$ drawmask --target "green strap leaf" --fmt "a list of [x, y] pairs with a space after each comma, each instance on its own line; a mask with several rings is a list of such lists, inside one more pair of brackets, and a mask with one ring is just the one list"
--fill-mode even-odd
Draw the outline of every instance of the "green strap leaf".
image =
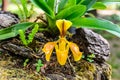
[[79, 17], [83, 15], [86, 10], [86, 7], [82, 5], [74, 5], [76, 6], [72, 6], [68, 8], [66, 8], [58, 13], [56, 16], [56, 19], [64, 19], [71, 20], [77, 18], [75, 17]]
[[32, 2], [33, 3], [40, 8], [49, 16], [52, 18], [54, 18], [55, 14], [54, 16], [54, 11], [49, 7], [45, 1], [46, 0], [31, 0]]
[[86, 6], [87, 8], [87, 10], [92, 7], [93, 3], [94, 5], [97, 0], [84, 0], [81, 4]]
[[47, 3], [50, 8], [54, 11], [55, 1], [56, 0], [48, 0]]
[[76, 0], [68, 0], [67, 5], [66, 3], [65, 8], [68, 7], [66, 8], [76, 5]]
[[32, 26], [33, 25], [35, 24], [31, 22], [23, 22], [25, 23], [16, 24], [8, 28], [2, 29], [0, 31], [0, 40], [8, 39], [9, 38], [17, 36], [19, 32], [18, 30], [20, 30], [20, 29], [24, 31], [25, 30]]
[[79, 4], [85, 0], [76, 0], [76, 4]]
[[92, 7], [92, 8], [97, 9], [106, 9], [106, 6], [101, 2], [96, 2]]
[[8, 33], [0, 35], [0, 40], [8, 39], [8, 38], [16, 36], [17, 35], [13, 32], [9, 32], [11, 33]]
[[105, 30], [108, 31], [110, 33], [114, 34], [115, 35], [120, 38], [120, 33], [116, 32], [117, 31]]
[[58, 5], [58, 12], [60, 12], [65, 6], [68, 1], [69, 0], [61, 0], [59, 4]]
[[103, 19], [89, 18], [78, 18], [74, 20], [72, 20], [74, 26], [77, 26], [85, 28], [89, 28], [98, 29], [105, 30], [119, 37], [120, 37], [120, 27], [117, 26], [119, 25], [114, 24], [111, 22]]

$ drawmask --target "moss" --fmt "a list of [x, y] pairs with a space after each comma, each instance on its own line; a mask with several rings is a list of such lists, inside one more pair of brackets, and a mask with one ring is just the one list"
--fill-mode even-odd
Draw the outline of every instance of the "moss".
[[111, 76], [109, 75], [112, 75], [112, 68], [108, 63], [107, 65], [108, 67], [107, 68], [103, 68], [103, 73], [107, 78], [109, 80], [111, 79]]
[[79, 61], [76, 65], [78, 65], [76, 67], [76, 71], [84, 72], [85, 71], [91, 71], [93, 74], [96, 70], [96, 68], [94, 64], [84, 60]]
[[13, 61], [12, 63], [10, 56], [8, 59], [7, 57], [4, 61], [4, 58], [0, 58], [0, 80], [22, 80], [20, 79], [25, 80], [36, 80], [40, 79], [41, 80], [45, 80], [44, 76], [41, 75], [43, 74], [40, 74], [32, 72], [25, 70], [22, 68], [15, 68], [14, 65], [15, 67], [15, 62]]
[[[94, 80], [94, 74], [95, 74], [96, 68], [95, 65], [93, 63], [88, 62], [84, 60], [81, 60], [80, 62], [78, 62], [76, 68], [77, 75], [79, 75], [77, 76], [77, 80]], [[79, 76], [79, 77], [78, 77]]]
[[75, 69], [76, 67], [76, 73], [77, 71], [76, 76], [77, 74], [76, 79], [77, 80], [111, 80], [111, 72], [112, 74], [111, 66], [109, 64], [105, 63], [97, 64], [99, 63], [91, 63], [87, 61], [83, 60], [82, 60], [77, 63]]

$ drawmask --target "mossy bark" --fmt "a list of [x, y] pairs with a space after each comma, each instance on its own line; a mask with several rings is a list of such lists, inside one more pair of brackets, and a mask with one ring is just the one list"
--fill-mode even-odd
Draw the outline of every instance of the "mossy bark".
[[76, 79], [79, 80], [111, 80], [111, 72], [112, 74], [111, 66], [109, 64], [105, 63], [100, 64], [96, 63], [92, 63], [82, 60], [81, 61], [78, 65], [79, 66], [76, 66], [77, 71], [77, 75], [80, 76]]
[[111, 80], [111, 72], [112, 74], [111, 66], [109, 64], [105, 63], [99, 64], [95, 63], [91, 63], [85, 60], [80, 60], [80, 61], [75, 63], [73, 67], [74, 67], [75, 71], [74, 75], [67, 75], [62, 73], [62, 69], [61, 72], [57, 73], [53, 71], [54, 72], [46, 75], [48, 76], [46, 76], [48, 80]]

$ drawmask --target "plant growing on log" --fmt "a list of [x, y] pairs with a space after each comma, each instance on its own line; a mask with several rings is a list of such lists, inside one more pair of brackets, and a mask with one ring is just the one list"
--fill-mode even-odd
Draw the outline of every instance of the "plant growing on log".
[[[82, 55], [82, 59], [85, 59], [89, 62], [93, 62], [95, 57], [95, 54], [91, 53], [93, 54], [87, 55], [85, 58], [85, 55]], [[83, 54], [84, 54], [84, 53], [83, 52]]]
[[29, 59], [25, 59], [24, 63], [23, 64], [24, 67], [27, 66], [27, 65], [29, 61]]
[[[73, 54], [74, 58], [76, 61], [80, 59], [81, 55], [81, 54], [79, 56], [75, 56], [73, 49], [71, 49], [71, 46], [75, 46], [72, 48], [76, 48], [78, 53], [80, 53], [81, 53], [78, 48], [75, 44], [66, 40], [65, 35], [65, 34], [70, 25], [70, 24], [74, 27], [79, 28], [77, 27], [86, 28], [91, 28], [96, 29], [105, 30], [119, 37], [120, 37], [120, 27], [118, 27], [118, 25], [112, 23], [112, 22], [102, 19], [95, 18], [91, 17], [86, 17], [84, 16], [90, 8], [99, 8], [104, 9], [105, 7], [106, 6], [101, 3], [95, 2], [98, 0], [60, 0], [60, 2], [57, 1], [59, 0], [31, 0], [31, 2], [38, 6], [38, 7], [44, 11], [47, 19], [46, 24], [46, 25], [42, 25], [39, 30], [43, 30], [42, 31], [46, 30], [52, 35], [56, 35], [58, 32], [59, 29], [60, 33], [60, 39], [59, 37], [58, 41], [53, 42], [49, 42], [44, 46], [43, 50], [46, 54], [46, 60], [49, 61], [51, 53], [54, 48], [54, 46], [56, 51], [58, 62], [62, 65], [64, 65], [66, 61], [68, 52], [66, 51], [69, 51], [64, 49], [69, 49], [69, 46]], [[0, 30], [0, 40], [2, 40], [17, 36], [19, 30], [24, 30], [24, 31], [36, 23], [24, 22], [26, 23], [22, 23], [11, 26], [11, 27]], [[62, 56], [61, 47], [65, 47], [64, 48], [62, 51], [64, 51], [66, 56], [65, 55], [63, 62], [60, 58], [60, 56]], [[66, 26], [60, 24], [67, 24]], [[42, 22], [39, 24], [43, 24]], [[61, 27], [58, 26], [62, 25], [61, 26]], [[57, 28], [56, 26], [57, 23]], [[69, 26], [68, 25], [69, 22]], [[47, 27], [45, 26], [47, 25]], [[50, 48], [52, 49], [49, 49]]]
[[[43, 52], [45, 52], [46, 56], [46, 60], [49, 61], [50, 59], [50, 57], [55, 46], [55, 49], [57, 57], [58, 62], [62, 65], [64, 65], [66, 62], [68, 56], [69, 46], [73, 54], [75, 62], [81, 59], [82, 54], [79, 50], [79, 49], [77, 45], [73, 43], [70, 46], [70, 42], [66, 40], [65, 36], [66, 30], [67, 32], [68, 27], [73, 24], [73, 26], [78, 27], [84, 27], [100, 29], [106, 30], [112, 33], [116, 35], [115, 33], [117, 32], [120, 32], [120, 29], [118, 26], [106, 20], [98, 19], [94, 18], [90, 18], [82, 17], [89, 8], [93, 6], [95, 8], [99, 8], [104, 9], [105, 7], [102, 3], [98, 2], [95, 5], [96, 0], [59, 0], [61, 1], [57, 4], [56, 0], [31, 0], [32, 2], [44, 11], [47, 17], [48, 23], [48, 27], [47, 27], [49, 31], [55, 34], [56, 34], [57, 28], [58, 26], [58, 28], [60, 32], [60, 36], [58, 41], [53, 42], [49, 42], [44, 45]], [[115, 26], [117, 28], [119, 28], [119, 30], [118, 30], [114, 33]], [[69, 21], [62, 20], [58, 20], [60, 19], [64, 19], [69, 20]], [[58, 7], [54, 7], [55, 5], [56, 3]], [[72, 24], [69, 22], [70, 21], [73, 23]], [[55, 22], [57, 26], [57, 27], [55, 26]], [[96, 6], [99, 5], [100, 5], [100, 7]], [[102, 25], [103, 24], [105, 25]]]
[[90, 63], [91, 62], [95, 61], [92, 59], [96, 57], [94, 56], [96, 55], [92, 54], [87, 56], [87, 59]]
[[29, 39], [26, 39], [24, 31], [20, 29], [19, 32], [20, 38], [24, 45], [26, 46], [33, 41], [33, 39], [35, 35], [38, 31], [39, 27], [37, 23], [34, 28], [33, 28], [31, 33], [29, 33], [28, 38]]
[[41, 60], [39, 59], [36, 65], [36, 70], [38, 73], [43, 65]]

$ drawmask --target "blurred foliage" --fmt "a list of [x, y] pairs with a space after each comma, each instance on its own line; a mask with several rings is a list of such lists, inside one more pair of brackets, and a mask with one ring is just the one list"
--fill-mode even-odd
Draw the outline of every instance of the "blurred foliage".
[[119, 2], [120, 0], [98, 0], [96, 1], [108, 2]]
[[102, 2], [98, 2], [92, 6], [93, 8], [98, 9], [106, 9], [106, 7]]
[[[120, 64], [117, 63], [120, 63], [120, 51], [115, 51], [117, 52], [112, 53], [110, 58], [108, 62], [112, 67], [112, 78], [116, 80], [119, 80], [120, 78], [119, 74], [120, 68]], [[113, 47], [112, 46], [112, 48], [113, 48]]]
[[19, 15], [21, 21], [23, 21], [23, 22], [28, 20], [32, 15], [34, 11], [33, 9], [34, 9], [32, 4], [27, 1], [29, 0], [12, 0], [12, 3], [16, 5], [15, 7], [19, 8], [16, 10], [18, 11], [14, 11]]
[[117, 10], [120, 10], [120, 3], [118, 4], [117, 5]]
[[105, 39], [110, 40], [115, 38], [117, 37], [105, 31], [95, 30], [93, 31], [103, 36]]
[[0, 0], [0, 5], [2, 2], [2, 0]]

